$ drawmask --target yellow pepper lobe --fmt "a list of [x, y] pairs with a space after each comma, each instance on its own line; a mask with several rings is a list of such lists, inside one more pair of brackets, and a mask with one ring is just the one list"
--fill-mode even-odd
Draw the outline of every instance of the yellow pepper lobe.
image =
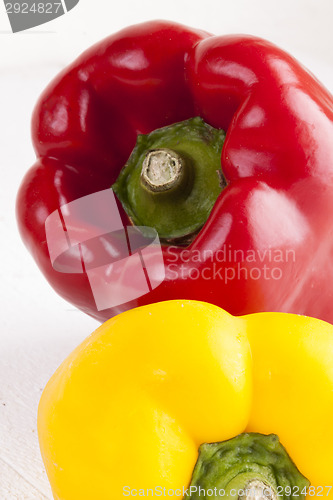
[[261, 313], [243, 317], [247, 324], [247, 331], [253, 359], [253, 398], [251, 414], [247, 428], [248, 432], [274, 433], [278, 435], [288, 453], [299, 469], [311, 482], [313, 493], [333, 499], [333, 494], [326, 487], [333, 485], [333, 475], [332, 471], [333, 455], [333, 328], [330, 324], [309, 317], [278, 313]]
[[42, 455], [56, 500], [119, 500], [124, 498], [124, 488], [143, 489], [162, 487], [175, 490], [188, 487], [201, 443], [228, 439], [243, 431], [249, 418], [252, 382], [250, 349], [242, 319], [233, 317], [216, 306], [195, 301], [171, 301], [151, 305], [129, 311], [109, 320], [80, 345], [67, 359], [52, 377], [44, 391], [39, 407], [38, 426]]

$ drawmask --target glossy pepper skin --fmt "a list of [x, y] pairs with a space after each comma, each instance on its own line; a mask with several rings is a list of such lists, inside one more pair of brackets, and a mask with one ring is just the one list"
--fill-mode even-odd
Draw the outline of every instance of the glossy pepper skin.
[[[154, 21], [127, 28], [95, 45], [81, 56], [49, 85], [41, 97], [34, 112], [32, 126], [33, 141], [38, 159], [24, 179], [18, 196], [17, 213], [22, 238], [49, 282], [58, 293], [80, 309], [102, 321], [130, 308], [163, 300], [184, 298], [209, 301], [237, 315], [262, 311], [294, 312], [333, 321], [333, 268], [332, 264], [333, 238], [333, 103], [331, 94], [296, 60], [269, 42], [249, 36], [215, 36], [169, 22]], [[135, 145], [137, 135], [200, 115], [209, 125], [226, 130], [226, 138], [222, 152], [221, 166], [228, 185], [219, 196], [205, 225], [187, 249], [163, 246], [166, 275], [164, 282], [150, 293], [117, 307], [97, 311], [86, 274], [62, 274], [52, 268], [47, 247], [44, 224], [48, 215], [70, 201], [109, 187], [113, 184]], [[128, 217], [120, 207], [125, 226], [129, 224]]]
[[332, 370], [333, 326], [317, 319], [282, 313], [260, 313], [236, 318], [214, 305], [193, 301], [167, 301], [131, 310], [111, 319], [101, 326], [68, 357], [48, 382], [39, 404], [38, 429], [42, 454], [55, 500], [122, 499], [125, 487], [138, 490], [159, 486], [174, 490], [188, 487], [197, 458], [199, 445], [227, 440], [245, 432], [277, 435], [300, 472], [309, 480], [317, 495], [319, 487], [332, 485], [333, 441], [332, 421], [333, 407], [333, 374]]

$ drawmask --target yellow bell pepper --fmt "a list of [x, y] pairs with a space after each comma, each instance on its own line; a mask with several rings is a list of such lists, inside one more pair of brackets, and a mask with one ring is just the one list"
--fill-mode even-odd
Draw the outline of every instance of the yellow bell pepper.
[[[199, 489], [223, 488], [226, 497], [243, 499], [258, 498], [258, 488], [270, 488], [260, 496], [268, 500], [283, 498], [313, 496], [333, 497], [329, 487], [333, 484], [333, 326], [316, 319], [281, 313], [261, 313], [235, 318], [214, 305], [192, 301], [171, 301], [154, 304], [129, 311], [106, 322], [79, 346], [62, 364], [45, 387], [39, 407], [38, 427], [41, 450], [55, 500], [119, 500], [129, 496], [154, 496], [197, 499], [210, 496], [209, 492], [199, 494]], [[255, 489], [255, 494], [244, 490], [249, 485]], [[214, 498], [221, 497], [216, 489]]]

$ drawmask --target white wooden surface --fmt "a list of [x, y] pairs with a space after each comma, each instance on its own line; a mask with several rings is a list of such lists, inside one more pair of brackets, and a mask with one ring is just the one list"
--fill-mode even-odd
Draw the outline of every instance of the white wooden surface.
[[[227, 2], [216, 0], [199, 1], [171, 0], [167, 3], [129, 0], [121, 2], [117, 9], [107, 0], [92, 2], [81, 0], [79, 6], [72, 13], [33, 33], [13, 35], [7, 31], [9, 27], [0, 1], [0, 232], [1, 236], [0, 261], [0, 500], [52, 500], [51, 492], [39, 453], [36, 425], [36, 412], [42, 389], [53, 372], [70, 351], [98, 326], [97, 322], [77, 311], [54, 293], [43, 278], [21, 242], [16, 227], [14, 208], [17, 189], [26, 169], [34, 162], [34, 156], [30, 140], [30, 117], [34, 103], [48, 81], [78, 53], [93, 42], [127, 24], [150, 18], [163, 18], [172, 19], [217, 33], [234, 32], [248, 32], [266, 37], [286, 48], [308, 66], [333, 91], [333, 62], [331, 21], [333, 17], [333, 2], [329, 0], [281, 0], [277, 2], [236, 0]], [[107, 17], [96, 8], [106, 8]]]

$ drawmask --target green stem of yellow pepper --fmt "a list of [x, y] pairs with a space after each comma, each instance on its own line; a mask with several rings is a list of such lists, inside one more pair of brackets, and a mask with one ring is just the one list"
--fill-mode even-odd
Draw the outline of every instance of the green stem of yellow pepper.
[[[240, 500], [286, 500], [296, 496], [298, 500], [305, 498], [307, 489], [310, 483], [299, 471], [289, 456], [276, 435], [265, 435], [254, 433], [245, 433], [224, 442], [200, 445], [199, 457], [194, 470], [189, 491], [191, 500], [196, 500], [208, 497], [215, 498], [232, 498]], [[209, 490], [213, 490], [212, 496]]]

